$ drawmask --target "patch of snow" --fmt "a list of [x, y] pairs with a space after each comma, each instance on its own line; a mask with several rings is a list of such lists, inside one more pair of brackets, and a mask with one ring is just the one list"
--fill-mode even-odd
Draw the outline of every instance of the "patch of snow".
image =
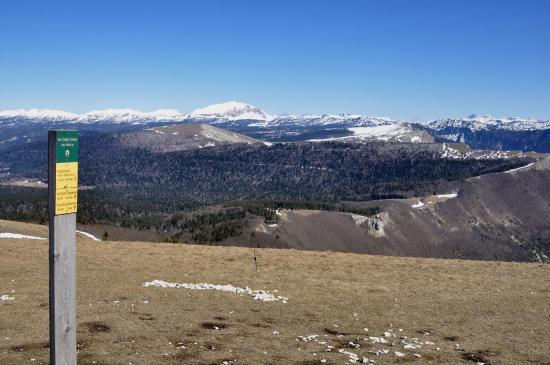
[[370, 336], [369, 338], [368, 338], [371, 343], [387, 344], [388, 342], [385, 338], [381, 337]]
[[418, 203], [412, 205], [411, 207], [417, 209], [424, 207], [425, 205], [422, 201], [418, 201]]
[[280, 301], [283, 303], [288, 303], [288, 298], [283, 296], [277, 296], [262, 290], [254, 290], [248, 287], [242, 288], [228, 284], [222, 285], [203, 283], [194, 284], [190, 283], [173, 283], [160, 280], [154, 280], [149, 282], [145, 282], [142, 286], [146, 287], [153, 286], [165, 288], [181, 288], [195, 290], [212, 290], [236, 293], [237, 294], [246, 294], [251, 296], [255, 300], [259, 300], [267, 302], [272, 301]]
[[[311, 142], [338, 141], [345, 141], [349, 140], [354, 141], [374, 140], [385, 141], [408, 142], [419, 143], [424, 141], [426, 133], [415, 129], [410, 125], [388, 119], [376, 118], [362, 117], [356, 120], [352, 119], [344, 119], [336, 122], [340, 124], [344, 123], [348, 126], [347, 130], [353, 134], [341, 137], [332, 137], [316, 139], [310, 139]], [[269, 123], [271, 124], [277, 123], [276, 121]]]
[[505, 171], [505, 173], [513, 173], [513, 172], [528, 168], [534, 165], [535, 163], [533, 162], [531, 163], [530, 163], [524, 166], [520, 167]]
[[101, 241], [100, 239], [93, 235], [89, 233], [82, 231], [76, 230], [76, 232], [91, 239], [95, 241]]
[[11, 233], [3, 232], [4, 233], [0, 233], [0, 238], [22, 239], [44, 240], [46, 240], [46, 238], [39, 237], [27, 235], [19, 234], [15, 233]]
[[347, 356], [349, 361], [353, 363], [359, 361], [359, 356], [356, 354], [352, 352], [348, 351], [344, 349], [338, 349], [338, 353], [342, 354]]
[[440, 198], [446, 198], [450, 199], [455, 198], [458, 196], [458, 193], [450, 193], [448, 194], [438, 194], [437, 197]]
[[351, 216], [356, 225], [359, 226], [363, 224], [364, 222], [368, 221], [369, 218], [365, 216], [360, 215], [351, 213]]
[[368, 352], [374, 354], [378, 356], [384, 355], [389, 353], [389, 350], [385, 349], [380, 349], [376, 350], [371, 350]]
[[[387, 141], [393, 138], [398, 137], [411, 132], [410, 127], [400, 124], [387, 124], [389, 125], [384, 125], [368, 127], [362, 127], [348, 128], [353, 133], [355, 137], [366, 138], [371, 138], [384, 141]], [[419, 142], [421, 138], [417, 136]]]
[[309, 342], [318, 342], [318, 339], [319, 335], [309, 335], [305, 336], [299, 336], [295, 339], [298, 341]]
[[514, 154], [509, 151], [491, 150], [471, 150], [462, 152], [457, 149], [450, 147], [447, 143], [443, 143], [441, 157], [444, 158], [459, 160], [469, 159], [482, 160], [509, 159], [512, 157], [525, 157], [524, 153]]

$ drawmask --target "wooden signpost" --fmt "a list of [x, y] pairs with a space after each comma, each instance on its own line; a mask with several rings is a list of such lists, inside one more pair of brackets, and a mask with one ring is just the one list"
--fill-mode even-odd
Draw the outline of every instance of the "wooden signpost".
[[50, 326], [50, 365], [77, 365], [76, 345], [76, 219], [78, 187], [78, 133], [74, 131], [49, 131], [48, 138], [48, 183], [49, 233], [49, 304]]

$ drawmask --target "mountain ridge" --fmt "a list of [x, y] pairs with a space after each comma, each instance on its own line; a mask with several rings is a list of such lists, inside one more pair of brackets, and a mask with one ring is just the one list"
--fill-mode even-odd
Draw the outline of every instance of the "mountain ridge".
[[149, 112], [143, 112], [127, 108], [96, 110], [81, 114], [77, 114], [51, 109], [20, 109], [0, 112], [0, 149], [43, 138], [47, 130], [53, 128], [71, 128], [83, 131], [90, 130], [105, 132], [134, 130], [179, 123], [185, 124], [198, 123], [212, 125], [256, 139], [273, 142], [322, 141], [339, 139], [354, 142], [370, 139], [409, 143], [430, 142], [464, 143], [475, 149], [488, 150], [511, 150], [543, 152], [550, 152], [550, 120], [542, 120], [516, 117], [500, 118], [472, 115], [462, 118], [444, 118], [429, 120], [418, 120], [404, 121], [387, 117], [352, 114], [292, 114], [272, 115], [250, 104], [232, 101], [196, 109], [187, 115], [174, 109], [161, 109]]
[[492, 128], [499, 128], [509, 130], [537, 130], [550, 128], [550, 120], [539, 119], [528, 117], [504, 117], [478, 116], [474, 114], [460, 118], [447, 117], [432, 119], [420, 119], [403, 120], [382, 116], [375, 116], [364, 114], [313, 114], [309, 113], [297, 114], [269, 114], [262, 109], [247, 103], [232, 101], [209, 105], [205, 107], [196, 109], [190, 113], [186, 114], [174, 109], [159, 109], [148, 112], [144, 112], [129, 108], [110, 108], [95, 110], [79, 114], [53, 109], [40, 109], [36, 108], [7, 110], [0, 111], [0, 121], [17, 118], [26, 118], [33, 121], [56, 122], [110, 122], [124, 123], [155, 121], [183, 121], [196, 118], [207, 119], [221, 119], [250, 121], [250, 126], [266, 126], [265, 124], [253, 122], [268, 122], [272, 127], [290, 123], [305, 122], [310, 124], [325, 125], [344, 123], [352, 123], [359, 127], [374, 123], [378, 124], [385, 123], [390, 124], [394, 123], [417, 124], [434, 129], [440, 129], [444, 127], [467, 127], [473, 130], [478, 130]]

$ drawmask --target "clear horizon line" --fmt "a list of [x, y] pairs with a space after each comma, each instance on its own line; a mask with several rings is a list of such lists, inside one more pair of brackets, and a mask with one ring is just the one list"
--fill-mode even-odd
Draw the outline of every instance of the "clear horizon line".
[[[238, 103], [250, 105], [259, 109], [263, 112], [276, 118], [286, 116], [328, 116], [332, 115], [336, 116], [355, 115], [364, 117], [383, 118], [387, 118], [396, 121], [416, 121], [414, 120], [426, 121], [444, 119], [473, 119], [472, 116], [475, 118], [509, 119], [515, 118], [522, 119], [530, 119], [540, 121], [549, 121], [550, 119], [522, 116], [495, 117], [490, 114], [478, 114], [474, 113], [463, 116], [445, 116], [433, 118], [424, 118], [420, 117], [406, 118], [398, 118], [390, 116], [373, 114], [344, 112], [340, 113], [313, 113], [309, 112], [303, 113], [287, 113], [289, 112], [277, 113], [265, 112], [263, 109], [247, 103], [239, 102]], [[153, 114], [164, 111], [169, 111], [176, 115], [180, 115], [184, 118], [189, 118], [194, 111], [207, 108], [213, 105], [224, 104], [224, 103], [209, 104], [205, 107], [196, 108], [190, 112], [182, 112], [174, 108], [160, 108], [149, 111], [142, 111], [138, 109], [127, 107], [115, 108], [117, 107], [109, 107], [101, 109], [93, 109], [83, 113], [78, 113], [56, 108], [35, 108], [37, 107], [27, 108], [0, 109], [0, 117], [8, 117], [1, 115], [9, 112], [16, 114], [17, 112], [28, 113], [33, 111], [66, 113], [74, 115], [76, 119], [93, 113], [110, 111], [117, 112], [133, 112], [143, 114]]]

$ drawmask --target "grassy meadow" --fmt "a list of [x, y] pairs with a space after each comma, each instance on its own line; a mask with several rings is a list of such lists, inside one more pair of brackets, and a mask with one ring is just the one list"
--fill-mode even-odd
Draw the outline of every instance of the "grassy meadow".
[[[404, 258], [341, 253], [264, 249], [256, 249], [257, 272], [251, 248], [244, 248], [127, 242], [97, 242], [79, 236], [77, 246], [78, 364], [304, 364], [342, 364], [374, 360], [376, 364], [412, 363], [417, 364], [550, 364], [550, 267], [535, 264]], [[15, 298], [0, 302], [0, 364], [48, 364], [48, 240], [0, 238], [0, 294]], [[143, 283], [156, 279], [179, 283], [231, 284], [237, 287], [248, 287], [287, 297], [289, 302], [254, 300], [250, 295], [219, 291], [176, 288], [143, 287]], [[47, 237], [47, 226], [0, 221], [0, 231]]]

